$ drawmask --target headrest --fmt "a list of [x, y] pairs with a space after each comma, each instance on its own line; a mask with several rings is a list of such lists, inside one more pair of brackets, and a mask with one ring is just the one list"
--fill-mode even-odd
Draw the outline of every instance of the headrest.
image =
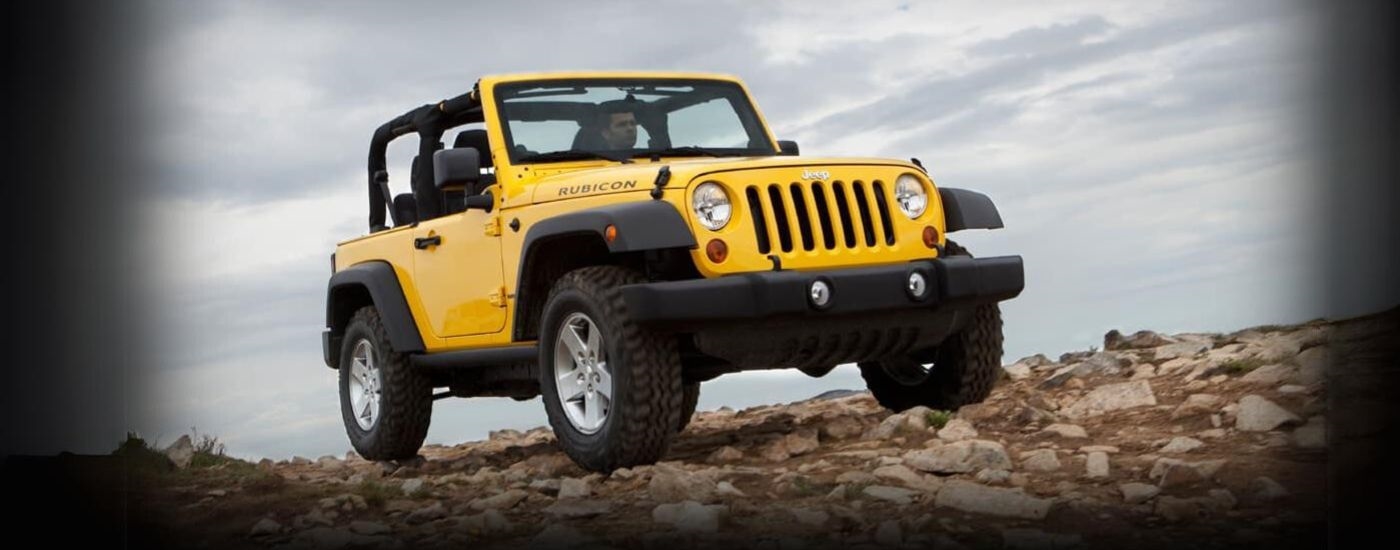
[[491, 167], [493, 164], [491, 159], [487, 132], [482, 129], [473, 129], [469, 130], [465, 130], [457, 134], [453, 147], [456, 148], [475, 148], [480, 154], [480, 165], [482, 168]]

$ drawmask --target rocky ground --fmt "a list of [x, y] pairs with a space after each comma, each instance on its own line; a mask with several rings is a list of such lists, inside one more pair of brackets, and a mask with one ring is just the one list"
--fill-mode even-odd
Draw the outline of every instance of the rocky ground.
[[[838, 547], [1005, 547], [1014, 548], [1125, 547], [1319, 547], [1326, 542], [1327, 379], [1333, 324], [1320, 321], [1301, 326], [1260, 327], [1231, 334], [1108, 333], [1103, 350], [1024, 358], [1004, 367], [1006, 375], [987, 402], [955, 411], [885, 411], [865, 392], [836, 392], [798, 403], [700, 412], [660, 463], [601, 475], [584, 472], [559, 452], [548, 429], [492, 432], [488, 440], [424, 448], [416, 461], [379, 464], [350, 455], [252, 464], [229, 459], [157, 473], [142, 501], [151, 509], [155, 534], [188, 546], [271, 548], [332, 547], [753, 547], [778, 549]], [[186, 441], [165, 452], [179, 464], [194, 461]]]

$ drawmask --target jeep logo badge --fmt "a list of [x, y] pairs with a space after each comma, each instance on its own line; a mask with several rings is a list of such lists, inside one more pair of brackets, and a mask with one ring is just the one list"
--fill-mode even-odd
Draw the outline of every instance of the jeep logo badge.
[[826, 180], [830, 178], [829, 171], [821, 170], [813, 170], [805, 169], [802, 173], [802, 179], [807, 180]]

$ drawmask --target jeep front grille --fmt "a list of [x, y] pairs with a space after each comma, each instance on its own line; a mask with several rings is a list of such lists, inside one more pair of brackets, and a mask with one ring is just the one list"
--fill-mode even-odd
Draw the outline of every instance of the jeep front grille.
[[745, 199], [754, 222], [758, 250], [761, 255], [776, 251], [787, 253], [795, 250], [812, 251], [820, 247], [826, 250], [872, 248], [878, 244], [893, 245], [896, 240], [884, 183], [879, 179], [869, 183], [857, 180], [848, 183], [840, 181], [780, 184], [772, 183], [765, 186], [752, 185], [745, 188]]

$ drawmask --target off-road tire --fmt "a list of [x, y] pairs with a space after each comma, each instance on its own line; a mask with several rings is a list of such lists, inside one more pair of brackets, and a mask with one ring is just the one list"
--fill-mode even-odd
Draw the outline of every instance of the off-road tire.
[[[663, 457], [680, 423], [685, 394], [679, 353], [674, 339], [648, 330], [632, 321], [619, 288], [623, 285], [647, 282], [638, 272], [616, 266], [593, 266], [570, 271], [555, 283], [546, 302], [541, 319], [539, 345], [539, 382], [548, 420], [563, 451], [584, 469], [607, 473], [618, 468], [654, 463]], [[608, 370], [612, 379], [612, 402], [606, 418], [595, 433], [587, 434], [574, 427], [560, 403], [554, 371], [554, 350], [560, 325], [572, 312], [581, 312], [588, 316], [601, 332]]]
[[689, 382], [684, 384], [683, 388], [683, 402], [677, 432], [681, 432], [687, 427], [694, 415], [698, 404], [700, 386], [700, 382]]
[[[407, 354], [395, 352], [391, 346], [387, 331], [376, 309], [367, 305], [356, 312], [347, 325], [340, 355], [339, 376], [339, 388], [342, 416], [352, 446], [359, 455], [368, 460], [394, 460], [416, 457], [424, 441], [429, 427], [432, 409], [432, 383], [425, 375], [412, 367]], [[380, 375], [380, 409], [378, 417], [369, 431], [359, 426], [351, 409], [349, 386], [353, 349], [362, 338], [370, 343]]]
[[[981, 402], [989, 396], [1000, 373], [1003, 341], [1002, 322], [999, 307], [996, 303], [977, 305], [970, 312], [972, 316], [962, 330], [950, 336], [934, 350], [926, 351], [924, 357], [911, 356], [858, 363], [861, 374], [873, 396], [885, 408], [898, 412], [920, 405], [939, 410], [954, 410], [965, 405]], [[889, 373], [886, 362], [929, 362], [933, 363], [926, 376], [916, 382], [898, 379]], [[946, 249], [948, 255], [971, 255], [954, 242], [948, 241]]]

